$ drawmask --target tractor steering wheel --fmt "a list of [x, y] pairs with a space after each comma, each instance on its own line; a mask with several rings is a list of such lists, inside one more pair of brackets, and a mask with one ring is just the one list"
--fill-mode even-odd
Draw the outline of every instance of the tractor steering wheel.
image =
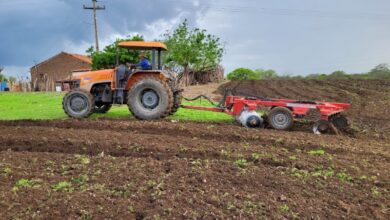
[[126, 66], [130, 69], [135, 69], [136, 65], [131, 63], [126, 63]]

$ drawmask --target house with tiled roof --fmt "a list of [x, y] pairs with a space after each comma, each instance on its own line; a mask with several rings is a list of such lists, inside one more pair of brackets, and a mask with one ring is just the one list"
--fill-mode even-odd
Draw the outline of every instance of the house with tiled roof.
[[65, 80], [70, 78], [73, 71], [83, 70], [87, 70], [91, 69], [92, 61], [90, 57], [83, 55], [64, 52], [60, 52], [60, 53], [37, 64], [30, 68], [31, 77], [32, 83], [32, 87], [34, 91], [55, 91], [55, 83], [58, 81]]

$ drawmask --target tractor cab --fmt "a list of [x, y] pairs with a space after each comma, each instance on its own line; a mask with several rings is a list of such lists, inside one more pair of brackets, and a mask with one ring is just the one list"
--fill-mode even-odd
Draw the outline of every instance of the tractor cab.
[[[146, 50], [151, 51], [151, 61], [150, 59], [151, 65], [151, 69], [149, 70], [162, 70], [162, 61], [161, 59], [162, 51], [166, 51], [167, 49], [166, 45], [160, 42], [153, 42], [133, 41], [127, 41], [123, 42], [119, 42], [118, 47], [125, 48], [131, 50]], [[117, 64], [119, 64], [118, 57], [118, 53], [117, 56]]]
[[[118, 43], [118, 47], [125, 48], [129, 50], [144, 51], [150, 51], [151, 58], [150, 63], [150, 67], [145, 69], [146, 68], [140, 68], [135, 64], [123, 64], [119, 65], [119, 55], [117, 50], [116, 60], [117, 66], [115, 70], [115, 79], [113, 83], [114, 94], [114, 98], [113, 102], [117, 104], [125, 103], [124, 102], [126, 98], [125, 93], [126, 89], [130, 87], [134, 80], [137, 79], [137, 76], [144, 76], [148, 74], [157, 74], [163, 77], [169, 75], [164, 71], [162, 69], [162, 65], [161, 58], [162, 52], [167, 50], [167, 46], [160, 42], [129, 41], [127, 41]], [[173, 78], [169, 76], [168, 78]]]

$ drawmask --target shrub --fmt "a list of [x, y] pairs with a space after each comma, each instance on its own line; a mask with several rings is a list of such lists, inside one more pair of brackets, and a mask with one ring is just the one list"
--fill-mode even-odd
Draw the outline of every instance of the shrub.
[[235, 70], [227, 75], [227, 79], [232, 80], [258, 80], [260, 79], [258, 75], [252, 70], [247, 68], [239, 68]]

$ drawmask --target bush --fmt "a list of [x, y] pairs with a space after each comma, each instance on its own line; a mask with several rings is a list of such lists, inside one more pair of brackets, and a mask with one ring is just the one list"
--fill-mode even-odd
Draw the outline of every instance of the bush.
[[368, 78], [379, 79], [390, 79], [390, 69], [388, 64], [380, 64], [377, 66], [369, 72], [367, 73], [368, 77]]
[[238, 68], [227, 75], [227, 79], [232, 80], [256, 80], [260, 79], [258, 75], [252, 70], [247, 68]]
[[271, 69], [267, 70], [261, 69], [257, 69], [254, 71], [256, 75], [259, 79], [266, 79], [277, 78], [278, 76], [276, 72], [277, 71], [275, 71]]

